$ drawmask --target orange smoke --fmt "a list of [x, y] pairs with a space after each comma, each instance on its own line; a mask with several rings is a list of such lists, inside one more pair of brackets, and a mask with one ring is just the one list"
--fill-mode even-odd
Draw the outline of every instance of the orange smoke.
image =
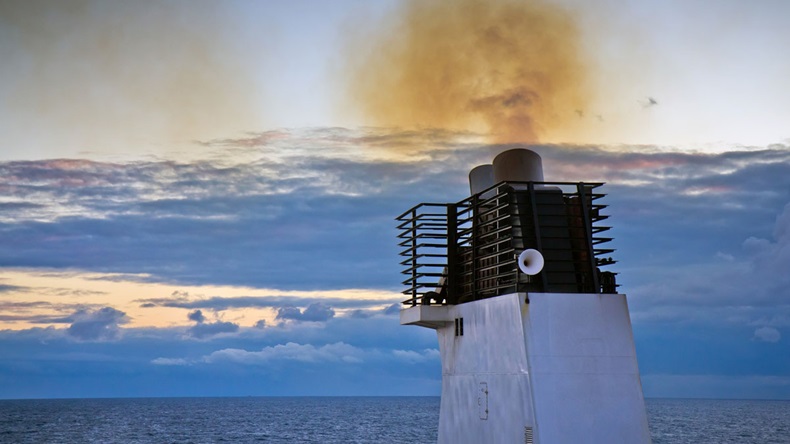
[[350, 78], [350, 99], [373, 124], [386, 126], [429, 127], [485, 131], [493, 142], [537, 142], [546, 132], [560, 133], [563, 125], [576, 117], [577, 110], [583, 110], [590, 99], [586, 62], [581, 49], [580, 33], [572, 16], [565, 10], [541, 0], [408, 0], [396, 15], [389, 27], [379, 34], [370, 47], [363, 47], [364, 43], [355, 43], [352, 63], [356, 66]]

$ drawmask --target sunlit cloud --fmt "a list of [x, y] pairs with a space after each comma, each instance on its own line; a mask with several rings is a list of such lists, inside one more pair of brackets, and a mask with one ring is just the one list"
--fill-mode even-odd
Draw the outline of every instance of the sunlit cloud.
[[[26, 284], [22, 285], [4, 284], [8, 287], [4, 297], [0, 298], [0, 328], [23, 329], [49, 325], [59, 328], [71, 322], [70, 317], [75, 312], [96, 310], [109, 306], [128, 315], [121, 328], [189, 326], [188, 313], [200, 310], [206, 321], [209, 315], [224, 313], [235, 324], [245, 326], [276, 325], [277, 309], [284, 307], [302, 311], [312, 306], [334, 310], [344, 315], [348, 310], [369, 309], [375, 315], [402, 298], [400, 294], [391, 291], [356, 289], [347, 289], [316, 291], [285, 291], [274, 289], [209, 285], [201, 286], [178, 285], [139, 279], [122, 279], [117, 275], [105, 275], [93, 272], [17, 269], [3, 273], [7, 282]], [[199, 335], [212, 327], [201, 327], [195, 330]], [[157, 296], [152, 298], [138, 298], [145, 294]]]

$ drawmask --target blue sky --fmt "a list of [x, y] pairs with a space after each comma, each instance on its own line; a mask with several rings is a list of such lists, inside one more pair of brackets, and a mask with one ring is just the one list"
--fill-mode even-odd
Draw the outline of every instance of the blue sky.
[[[413, 2], [276, 2], [0, 2], [0, 111], [0, 398], [128, 396], [279, 395], [438, 395], [441, 376], [435, 335], [431, 330], [398, 326], [399, 274], [394, 217], [420, 201], [455, 202], [467, 196], [466, 172], [506, 148], [526, 144], [542, 155], [547, 181], [605, 181], [621, 288], [628, 296], [645, 395], [655, 397], [790, 398], [790, 154], [788, 133], [790, 64], [784, 54], [790, 35], [780, 19], [790, 12], [785, 2], [693, 2], [608, 1], [594, 7], [576, 2], [486, 3], [487, 13], [458, 21], [471, 29], [495, 29], [528, 65], [546, 60], [528, 49], [545, 35], [514, 36], [500, 20], [504, 11], [568, 29], [548, 42], [573, 54], [530, 77], [570, 75], [573, 83], [519, 83], [525, 65], [487, 55], [483, 68], [447, 82], [480, 86], [467, 97], [450, 87], [429, 92], [381, 75], [381, 69], [432, 82], [435, 71], [459, 72], [454, 61], [438, 61], [427, 69], [399, 52], [435, 29], [456, 29], [431, 14], [447, 10], [462, 17], [479, 5], [476, 1], [434, 2], [436, 10]], [[510, 132], [489, 121], [480, 104], [506, 104], [530, 87], [538, 101], [501, 115], [534, 125], [534, 132]], [[439, 39], [440, 50], [454, 55], [454, 45]], [[481, 57], [474, 43], [457, 51]], [[398, 114], [379, 107], [397, 103]]]

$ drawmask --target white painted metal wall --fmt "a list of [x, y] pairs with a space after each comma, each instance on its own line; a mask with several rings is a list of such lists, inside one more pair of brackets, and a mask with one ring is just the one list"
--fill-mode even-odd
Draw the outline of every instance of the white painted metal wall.
[[[401, 311], [401, 323], [436, 328], [440, 346], [443, 376], [439, 436], [439, 443], [526, 443], [531, 439], [540, 444], [617, 443], [640, 444], [650, 441], [626, 297], [618, 294], [565, 294], [529, 293], [530, 304], [525, 303], [526, 293], [517, 293], [453, 306], [413, 307]], [[456, 319], [463, 319], [463, 336], [456, 335]]]

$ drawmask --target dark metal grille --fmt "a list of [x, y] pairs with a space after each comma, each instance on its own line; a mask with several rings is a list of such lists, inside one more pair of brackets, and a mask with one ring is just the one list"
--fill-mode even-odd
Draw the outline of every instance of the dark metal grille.
[[[456, 304], [518, 291], [572, 292], [587, 293], [616, 293], [614, 273], [600, 271], [600, 267], [614, 263], [613, 259], [604, 256], [615, 251], [602, 246], [611, 239], [599, 235], [611, 228], [598, 223], [608, 218], [600, 212], [607, 206], [597, 202], [605, 195], [595, 191], [603, 183], [531, 182], [504, 182], [455, 204], [421, 203], [398, 217], [399, 241], [407, 289], [403, 293], [410, 297], [404, 303], [412, 305], [438, 303]], [[517, 255], [526, 248], [535, 248], [545, 257], [544, 270], [534, 276], [523, 275], [517, 265]]]

